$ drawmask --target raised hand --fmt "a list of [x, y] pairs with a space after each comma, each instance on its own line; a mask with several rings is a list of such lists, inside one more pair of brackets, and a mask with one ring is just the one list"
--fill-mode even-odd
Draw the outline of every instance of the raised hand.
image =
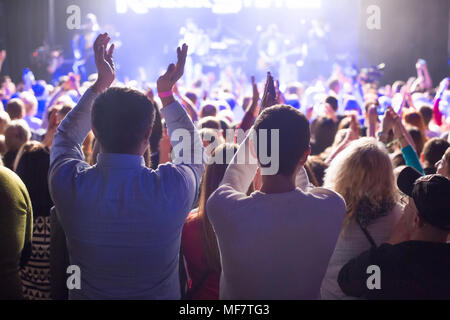
[[398, 117], [398, 116], [395, 112], [390, 106], [386, 111], [383, 120], [382, 125], [382, 129], [383, 133], [387, 133], [392, 129], [395, 124]]
[[350, 129], [348, 133], [348, 139], [351, 141], [359, 139], [360, 135], [360, 131], [359, 124], [357, 118], [355, 114], [352, 114], [351, 117]]
[[108, 44], [111, 39], [106, 32], [98, 36], [94, 43], [94, 47], [95, 61], [98, 73], [98, 77], [96, 82], [93, 86], [94, 90], [99, 93], [103, 92], [109, 88], [115, 79], [115, 68], [113, 58], [114, 48], [114, 44], [111, 45], [108, 50], [106, 49]]
[[7, 55], [6, 54], [6, 50], [0, 50], [0, 63], [3, 63], [5, 60]]
[[257, 85], [255, 81], [255, 77], [253, 76], [251, 77], [252, 89], [252, 93], [253, 91], [252, 98], [252, 102], [257, 105], [259, 101], [260, 98], [258, 89]]
[[183, 46], [177, 48], [177, 64], [170, 64], [165, 74], [160, 77], [157, 81], [157, 89], [159, 93], [170, 92], [173, 88], [176, 82], [182, 77], [184, 73], [184, 69], [188, 50], [188, 46], [184, 43]]
[[450, 78], [444, 78], [440, 83], [439, 87], [436, 94], [436, 98], [442, 98], [442, 96], [444, 93], [448, 88], [449, 82], [450, 82]]
[[261, 103], [260, 113], [265, 109], [275, 105], [278, 103], [277, 100], [277, 96], [273, 77], [271, 76], [270, 72], [268, 72], [263, 97]]
[[276, 95], [277, 103], [280, 104], [284, 104], [285, 102], [285, 98], [283, 94], [280, 89], [280, 85], [279, 80], [277, 80], [275, 81]]

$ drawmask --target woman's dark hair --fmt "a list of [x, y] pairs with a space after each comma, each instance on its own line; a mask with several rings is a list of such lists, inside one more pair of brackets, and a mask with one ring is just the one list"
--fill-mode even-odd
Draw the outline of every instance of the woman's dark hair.
[[163, 134], [163, 128], [161, 116], [158, 106], [154, 103], [151, 104], [153, 104], [155, 117], [152, 129], [152, 132], [149, 139], [150, 149], [151, 153], [158, 152], [159, 150], [159, 144]]
[[53, 206], [53, 203], [49, 193], [47, 176], [48, 174], [50, 159], [49, 149], [40, 143], [35, 141], [30, 141], [21, 147], [16, 158], [15, 165], [15, 170], [17, 174], [22, 180], [26, 186], [31, 199], [34, 217], [43, 216], [49, 216], [51, 207]]
[[423, 150], [425, 142], [425, 138], [421, 131], [420, 132], [419, 128], [413, 127], [409, 127], [411, 128], [407, 129], [408, 132], [411, 136], [414, 142], [418, 156], [420, 156]]
[[337, 126], [335, 122], [331, 118], [323, 117], [319, 117], [314, 120], [312, 126], [311, 125], [312, 131], [313, 141], [311, 142], [312, 150], [311, 155], [317, 155], [323, 152], [327, 148], [333, 144], [334, 140], [337, 130]]
[[[325, 172], [328, 167], [328, 166], [320, 157], [316, 156], [311, 156], [306, 163], [305, 168], [307, 169], [307, 172], [310, 179], [311, 183], [317, 187], [319, 187], [323, 186], [325, 174]], [[309, 169], [314, 177], [315, 178], [311, 180], [310, 174], [308, 171]], [[314, 183], [314, 180], [315, 180], [316, 183]]]
[[[187, 222], [188, 223], [195, 220], [200, 220], [201, 235], [203, 246], [208, 266], [217, 272], [221, 272], [220, 255], [215, 232], [209, 220], [206, 210], [206, 205], [207, 201], [211, 195], [218, 187], [223, 178], [228, 165], [226, 155], [230, 153], [236, 154], [239, 145], [233, 144], [221, 144], [212, 151], [211, 157], [216, 157], [220, 156], [222, 161], [218, 163], [213, 163], [206, 166], [201, 185], [198, 209], [197, 213], [188, 217]], [[249, 193], [253, 192], [253, 186], [250, 186]]]

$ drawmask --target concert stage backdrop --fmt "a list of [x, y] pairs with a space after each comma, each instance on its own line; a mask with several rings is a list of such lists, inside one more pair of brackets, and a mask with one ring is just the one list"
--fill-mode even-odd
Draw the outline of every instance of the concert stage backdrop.
[[[288, 80], [294, 77], [304, 80], [319, 66], [328, 74], [336, 63], [350, 73], [359, 68], [386, 63], [386, 69], [381, 82], [391, 82], [397, 78], [404, 78], [415, 74], [414, 64], [418, 57], [426, 59], [435, 81], [448, 74], [449, 18], [450, 10], [448, 0], [337, 0], [165, 0], [0, 0], [0, 45], [15, 49], [17, 56], [8, 58], [6, 69], [15, 79], [21, 76], [22, 67], [29, 64], [30, 54], [44, 43], [63, 49], [67, 68], [72, 66], [74, 58], [71, 42], [74, 36], [82, 31], [87, 13], [96, 14], [101, 31], [108, 31], [119, 46], [116, 53], [116, 60], [119, 65], [119, 76], [146, 81], [153, 81], [171, 58], [174, 48], [183, 40], [191, 42], [193, 73], [199, 64], [207, 71], [220, 76], [220, 70], [242, 68], [243, 72], [262, 76], [266, 69], [273, 69]], [[68, 9], [73, 4], [81, 9], [81, 29], [70, 30], [67, 26]], [[372, 6], [379, 7], [379, 28], [368, 28], [368, 21], [375, 12], [367, 9]], [[273, 49], [279, 59], [264, 59], [263, 46]], [[274, 45], [263, 41], [270, 29], [280, 40]]]

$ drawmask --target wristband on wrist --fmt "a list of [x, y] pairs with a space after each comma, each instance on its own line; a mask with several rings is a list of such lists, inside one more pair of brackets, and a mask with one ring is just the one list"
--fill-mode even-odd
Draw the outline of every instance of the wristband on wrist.
[[173, 92], [171, 91], [167, 91], [165, 92], [158, 92], [158, 96], [161, 98], [167, 98], [172, 96], [173, 94]]

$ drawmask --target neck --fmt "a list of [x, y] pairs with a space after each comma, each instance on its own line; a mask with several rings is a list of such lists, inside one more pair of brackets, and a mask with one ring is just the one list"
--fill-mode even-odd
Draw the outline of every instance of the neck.
[[104, 154], [123, 154], [132, 155], [143, 156], [144, 152], [145, 154], [145, 149], [144, 151], [138, 150], [129, 150], [126, 152], [120, 152], [109, 150], [104, 149], [106, 148], [100, 147], [100, 152]]
[[261, 192], [268, 194], [285, 193], [293, 191], [296, 187], [295, 182], [295, 175], [288, 177], [280, 175], [276, 175], [272, 176], [262, 176], [262, 183]]
[[421, 241], [429, 242], [442, 243], [446, 243], [447, 241], [448, 233], [433, 228], [432, 230], [428, 229], [424, 230], [419, 230], [415, 232], [411, 235], [410, 240]]

